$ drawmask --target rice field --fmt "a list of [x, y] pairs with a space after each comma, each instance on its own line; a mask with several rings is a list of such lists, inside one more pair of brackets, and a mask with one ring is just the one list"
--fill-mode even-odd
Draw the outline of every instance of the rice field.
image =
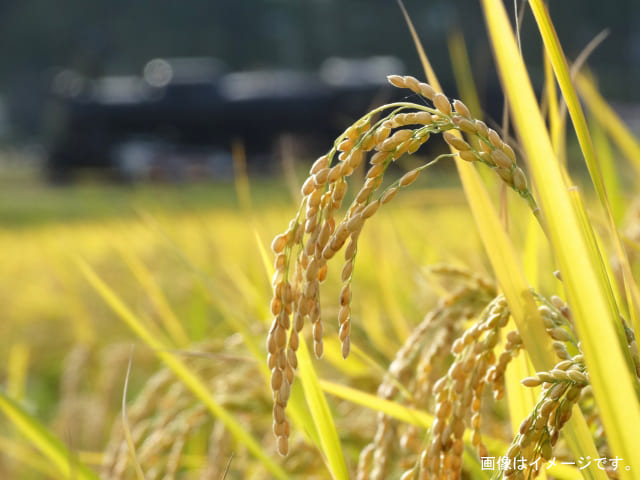
[[[127, 395], [133, 405], [129, 414], [142, 424], [150, 418], [133, 410], [160, 411], [177, 396], [173, 416], [198, 406], [191, 393], [169, 375], [165, 400], [154, 394], [145, 406], [140, 398], [164, 367], [152, 348], [143, 344], [127, 324], [118, 318], [82, 274], [79, 262], [87, 263], [167, 350], [199, 373], [217, 402], [226, 407], [255, 437], [265, 437], [265, 451], [273, 449], [270, 433], [270, 401], [267, 381], [260, 374], [262, 366], [252, 353], [262, 352], [269, 321], [270, 277], [265, 258], [272, 237], [295, 209], [294, 203], [277, 199], [285, 185], [274, 185], [272, 193], [252, 191], [253, 206], [249, 212], [229, 205], [216, 207], [216, 189], [222, 188], [228, 197], [235, 197], [233, 185], [211, 185], [211, 208], [151, 212], [137, 209], [131, 215], [60, 222], [52, 218], [2, 230], [1, 238], [4, 279], [1, 291], [4, 315], [2, 345], [6, 394], [22, 405], [84, 462], [96, 469], [105, 461], [106, 451], [118, 438], [117, 428], [131, 346], [135, 346]], [[405, 336], [436, 300], [436, 294], [427, 287], [429, 275], [425, 267], [441, 260], [486, 270], [486, 260], [469, 254], [469, 242], [475, 241], [461, 226], [472, 221], [462, 208], [463, 197], [456, 191], [417, 191], [407, 197], [405, 207], [384, 217], [364, 239], [354, 291], [362, 294], [361, 302], [354, 303], [354, 315], [368, 319], [362, 327], [361, 342], [353, 343], [358, 352], [348, 363], [340, 358], [336, 332], [328, 333], [326, 353], [330, 365], [317, 364], [327, 380], [373, 391]], [[227, 432], [209, 417], [187, 434], [190, 438], [183, 456], [195, 473], [207, 468], [216, 479], [233, 452], [228, 478], [242, 478], [253, 461], [243, 447], [230, 444]], [[2, 467], [5, 478], [39, 478], [50, 469], [30, 441], [3, 422], [3, 456]], [[335, 401], [336, 416], [343, 420], [345, 445], [355, 455], [375, 423], [375, 411], [360, 409], [353, 418], [354, 405]], [[323, 466], [304, 439], [293, 433], [292, 440], [301, 443], [301, 459], [293, 452], [284, 465], [298, 463], [299, 475], [313, 470], [322, 477]], [[140, 433], [140, 462], [146, 469], [156, 467], [168, 446], [143, 444], [152, 432]], [[95, 197], [117, 201], [118, 190], [93, 186]], [[448, 245], [451, 235], [464, 235], [465, 243], [452, 250]], [[340, 287], [336, 279], [327, 285], [337, 297]], [[214, 429], [222, 437], [215, 442], [212, 436]], [[305, 456], [316, 460], [308, 466]], [[420, 222], [407, 221], [419, 215]], [[396, 271], [404, 273], [391, 281]]]
[[[121, 188], [94, 185], [54, 191], [37, 184], [7, 186], [0, 195], [1, 304], [0, 478], [149, 479], [423, 479], [638, 478], [640, 358], [635, 338], [640, 325], [638, 184], [640, 144], [599, 94], [592, 79], [578, 72], [572, 77], [542, 2], [529, 2], [548, 53], [543, 97], [535, 96], [500, 1], [484, 0], [486, 19], [514, 130], [485, 124], [473, 100], [464, 102], [446, 96], [423, 55], [426, 82], [410, 76], [389, 76], [390, 83], [409, 92], [408, 101], [364, 113], [322, 156], [270, 181], [250, 179], [238, 168], [235, 183]], [[476, 98], [472, 83], [459, 78], [461, 98]], [[437, 141], [442, 155], [426, 156], [420, 146]]]

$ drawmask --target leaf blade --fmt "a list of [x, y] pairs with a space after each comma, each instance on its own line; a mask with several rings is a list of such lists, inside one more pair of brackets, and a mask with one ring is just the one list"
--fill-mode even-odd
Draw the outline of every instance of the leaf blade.
[[[613, 451], [629, 462], [632, 470], [640, 469], [640, 465], [633, 452], [640, 450], [640, 443], [630, 425], [640, 426], [640, 411], [636, 394], [632, 386], [632, 375], [626, 365], [625, 356], [614, 326], [617, 321], [617, 313], [613, 308], [608, 288], [598, 276], [597, 259], [592, 256], [565, 184], [535, 99], [526, 70], [518, 50], [502, 3], [495, 0], [483, 0], [484, 11], [503, 85], [511, 100], [513, 118], [530, 161], [531, 169], [539, 194], [541, 207], [547, 221], [549, 238], [561, 270], [575, 318], [594, 392]], [[628, 472], [622, 472], [623, 478], [633, 478]], [[616, 372], [615, 380], [610, 378], [611, 372]], [[597, 318], [599, 322], [595, 325], [591, 318]], [[610, 396], [610, 391], [616, 391], [618, 395]], [[626, 419], [618, 413], [624, 411]]]
[[4, 392], [0, 391], [0, 408], [6, 416], [31, 443], [54, 465], [58, 472], [66, 478], [77, 478], [80, 480], [98, 480], [98, 475], [74, 458], [73, 454], [65, 447], [63, 443], [48, 430], [34, 417], [27, 412], [9, 397]]
[[333, 478], [337, 480], [348, 480], [349, 476], [344, 456], [342, 452], [340, 441], [329, 407], [312, 363], [306, 341], [301, 341], [297, 352], [299, 377], [302, 384], [306, 400], [317, 431], [319, 435], [322, 449]]
[[252, 454], [277, 478], [285, 480], [289, 477], [286, 473], [263, 449], [250, 433], [245, 430], [228, 411], [216, 402], [205, 383], [195, 374], [178, 358], [172, 354], [164, 343], [152, 335], [134, 313], [125, 305], [111, 288], [107, 286], [86, 262], [78, 260], [78, 266], [89, 283], [109, 306], [134, 332], [139, 338], [151, 348], [158, 357], [208, 409], [213, 415], [221, 420], [235, 439], [245, 445]]

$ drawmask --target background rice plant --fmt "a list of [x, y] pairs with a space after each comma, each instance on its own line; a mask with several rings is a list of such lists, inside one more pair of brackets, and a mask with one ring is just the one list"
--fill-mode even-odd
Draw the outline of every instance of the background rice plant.
[[[595, 187], [584, 181], [579, 195], [570, 179], [576, 166], [557, 161], [568, 156], [546, 126], [559, 123], [555, 102], [543, 119], [500, 2], [484, 1], [485, 13], [513, 122], [520, 166], [526, 165], [541, 212], [543, 232], [524, 201], [479, 167], [483, 180], [471, 164], [457, 161], [463, 188], [433, 188], [431, 168], [367, 223], [358, 241], [357, 263], [351, 282], [351, 353], [345, 361], [336, 322], [325, 322], [324, 360], [313, 359], [309, 333], [302, 337], [298, 370], [288, 403], [288, 455], [281, 458], [272, 429], [272, 397], [265, 342], [271, 320], [271, 239], [285, 227], [297, 208], [284, 183], [256, 185], [240, 174], [235, 189], [222, 186], [211, 194], [197, 187], [183, 196], [186, 208], [170, 211], [146, 199], [144, 188], [128, 215], [61, 223], [41, 223], [0, 231], [2, 272], [0, 291], [5, 320], [1, 326], [5, 389], [0, 401], [5, 420], [0, 428], [2, 478], [135, 478], [139, 470], [148, 478], [354, 478], [361, 453], [373, 441], [371, 464], [390, 479], [411, 471], [438, 415], [430, 398], [418, 403], [412, 384], [419, 377], [396, 378], [391, 366], [427, 314], [447, 303], [471, 270], [503, 292], [526, 353], [508, 368], [505, 387], [508, 399], [484, 405], [481, 430], [488, 455], [503, 456], [539, 397], [520, 385], [521, 378], [552, 369], [557, 361], [528, 287], [547, 297], [560, 293], [570, 304], [595, 400], [573, 411], [555, 455], [568, 460], [588, 455], [595, 458], [603, 448], [624, 460], [619, 477], [634, 478], [637, 465], [637, 352], [628, 332], [637, 324], [638, 216], [629, 206], [638, 178], [622, 190], [619, 171], [637, 167], [638, 143], [602, 99], [590, 77], [580, 74], [574, 79], [593, 120], [588, 128], [542, 3], [530, 1], [550, 56], [545, 100], [549, 105], [564, 97]], [[322, 311], [327, 320], [339, 317], [341, 280], [334, 266], [322, 287]], [[451, 48], [463, 98], [475, 98], [460, 36], [453, 36]], [[470, 445], [476, 443], [470, 430], [464, 436], [464, 476], [488, 479]], [[546, 472], [557, 478], [603, 478], [603, 471], [557, 465]], [[131, 344], [136, 344], [129, 380], [125, 429], [120, 413]], [[396, 446], [375, 440], [383, 425], [390, 425], [405, 442]], [[410, 170], [430, 160], [417, 153], [417, 161], [401, 160], [399, 166]], [[395, 396], [375, 395], [380, 384], [392, 386]], [[438, 89], [436, 76], [426, 68], [429, 82]], [[447, 368], [452, 360], [445, 349], [442, 361]], [[288, 172], [302, 182], [306, 172]], [[100, 191], [116, 200], [121, 192]], [[552, 69], [558, 79], [559, 93], [551, 76]], [[619, 320], [620, 314], [627, 320], [627, 332]], [[561, 283], [552, 272], [561, 270]], [[206, 208], [215, 201], [223, 206]]]

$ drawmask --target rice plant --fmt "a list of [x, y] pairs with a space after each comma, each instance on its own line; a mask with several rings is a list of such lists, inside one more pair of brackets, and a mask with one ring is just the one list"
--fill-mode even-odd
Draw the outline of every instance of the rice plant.
[[[541, 204], [536, 201], [522, 169], [516, 165], [515, 151], [481, 121], [474, 118], [461, 100], [450, 101], [445, 94], [411, 76], [389, 76], [394, 87], [407, 88], [432, 103], [396, 103], [377, 108], [346, 129], [329, 152], [314, 163], [302, 188], [303, 202], [286, 230], [271, 243], [275, 258], [271, 309], [274, 319], [266, 341], [274, 402], [273, 428], [281, 455], [287, 455], [290, 427], [285, 412], [294, 377], [301, 332], [307, 319], [311, 325], [315, 355], [323, 357], [323, 329], [319, 286], [327, 276], [328, 262], [345, 246], [337, 323], [343, 358], [350, 353], [352, 275], [360, 235], [366, 221], [403, 188], [413, 183], [422, 171], [444, 157], [454, 157], [471, 182], [478, 182], [474, 171], [459, 162], [485, 164], [526, 201], [551, 246], [558, 271], [575, 312], [557, 296], [545, 298], [529, 286], [514, 292], [510, 276], [517, 275], [518, 258], [502, 272], [494, 263], [499, 285], [506, 292], [473, 309], [468, 306], [441, 325], [443, 338], [420, 342], [430, 322], [414, 331], [390, 368], [390, 376], [409, 389], [415, 407], [433, 410], [436, 418], [424, 439], [403, 437], [402, 445], [414, 445], [416, 457], [401, 478], [458, 478], [462, 475], [465, 429], [472, 430], [470, 441], [482, 461], [492, 458], [481, 436], [483, 392], [487, 386], [498, 400], [503, 396], [506, 367], [522, 350], [539, 372], [522, 380], [524, 387], [542, 387], [529, 415], [522, 421], [499, 467], [502, 477], [531, 478], [539, 474], [547, 462], [554, 461], [561, 432], [575, 412], [579, 419], [568, 426], [567, 443], [575, 466], [593, 454], [601, 459], [592, 475], [632, 476], [634, 437], [619, 414], [628, 411], [634, 425], [638, 419], [638, 354], [632, 325], [637, 314], [637, 288], [614, 223], [606, 191], [576, 94], [568, 80], [566, 64], [542, 3], [531, 3], [571, 115], [598, 195], [606, 211], [624, 285], [624, 298], [615, 302], [615, 278], [609, 276], [577, 189], [569, 196], [570, 175], [557, 160], [502, 5], [487, 1], [484, 5], [502, 79]], [[374, 441], [362, 451], [358, 472], [360, 478], [387, 478], [390, 450], [398, 437], [397, 428], [382, 414]], [[405, 154], [414, 154], [433, 134], [442, 134], [452, 151], [407, 172], [379, 193], [387, 167]], [[351, 174], [367, 157], [372, 150], [365, 180], [341, 219], [337, 219]], [[597, 448], [578, 404], [594, 396], [590, 421], [601, 426]], [[497, 254], [495, 238], [506, 234], [495, 220], [498, 227], [484, 235], [485, 247]], [[389, 401], [399, 394], [396, 385], [382, 383], [377, 395]], [[441, 372], [433, 371], [436, 351], [453, 357]], [[472, 207], [480, 194], [467, 187], [467, 195]], [[517, 328], [506, 334], [501, 331], [513, 317]], [[411, 368], [410, 351], [418, 365], [412, 375], [402, 370]], [[484, 215], [497, 216], [490, 205], [483, 204]], [[456, 331], [456, 323], [471, 322], [464, 331]], [[506, 340], [498, 356], [494, 350], [503, 336]], [[624, 471], [617, 472], [621, 458], [627, 458]], [[476, 217], [480, 231], [487, 219]], [[619, 384], [621, 396], [609, 395]], [[507, 236], [502, 240], [506, 249], [511, 249]], [[446, 308], [453, 310], [456, 301], [450, 300]]]
[[[444, 93], [409, 21], [425, 71], [425, 79], [389, 74], [389, 83], [407, 92], [407, 100], [366, 111], [314, 162], [300, 185], [298, 207], [282, 201], [283, 181], [265, 192], [243, 174], [241, 154], [235, 191], [240, 208], [171, 213], [138, 209], [138, 217], [0, 232], [4, 278], [0, 288], [5, 314], [6, 388], [0, 395], [0, 407], [8, 422], [0, 427], [1, 478], [159, 479], [324, 478], [346, 479], [637, 478], [640, 358], [637, 345], [640, 305], [638, 290], [640, 217], [622, 186], [626, 171], [639, 172], [640, 145], [599, 94], [593, 79], [568, 64], [542, 1], [528, 2], [544, 42], [546, 71], [543, 96], [536, 98], [502, 2], [482, 0], [486, 21], [515, 134], [482, 117], [471, 78], [458, 78], [461, 101]], [[567, 161], [565, 123], [574, 129], [591, 179], [576, 186], [578, 166]], [[426, 188], [447, 162], [454, 164], [463, 188]], [[450, 39], [456, 72], [468, 72], [461, 35]], [[428, 142], [449, 149], [428, 159], [420, 148]], [[626, 188], [638, 188], [635, 174]], [[630, 165], [616, 161], [618, 150]]]

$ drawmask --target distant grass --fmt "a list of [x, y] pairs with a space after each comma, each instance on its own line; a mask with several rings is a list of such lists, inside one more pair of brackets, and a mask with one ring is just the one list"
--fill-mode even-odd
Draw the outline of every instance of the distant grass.
[[[134, 217], [139, 210], [174, 212], [188, 211], [192, 213], [213, 208], [233, 210], [238, 208], [233, 182], [211, 182], [185, 184], [183, 185], [153, 184], [123, 186], [104, 184], [81, 184], [64, 187], [54, 187], [38, 183], [26, 183], [22, 182], [6, 184], [0, 188], [0, 228], [22, 227], [46, 223], [57, 223], [92, 220], [98, 220], [121, 217]], [[290, 192], [280, 184], [271, 180], [254, 180], [252, 184], [252, 194], [273, 205], [290, 203]]]
[[[207, 368], [204, 375], [216, 401], [237, 419], [251, 419], [250, 431], [266, 452], [276, 452], [270, 433], [270, 394], [259, 368], [265, 355], [262, 345], [266, 329], [269, 282], [256, 242], [268, 250], [269, 240], [295, 209], [291, 191], [284, 182], [252, 178], [249, 185], [253, 209], [247, 212], [238, 208], [233, 185], [212, 182], [179, 186], [151, 185], [128, 187], [84, 183], [65, 188], [52, 188], [37, 182], [16, 181], [0, 189], [3, 227], [0, 231], [0, 263], [4, 274], [0, 292], [6, 322], [0, 322], [0, 361], [4, 366], [1, 375], [20, 387], [23, 409], [64, 443], [93, 467], [107, 448], [121, 405], [123, 382], [131, 343], [137, 343], [128, 394], [133, 429], [137, 425], [134, 406], [146, 381], [163, 366], [155, 357], [159, 351], [142, 344], [85, 280], [74, 259], [82, 258], [151, 331], [165, 333], [162, 318], [170, 308], [193, 343], [180, 350], [200, 352], [203, 340], [221, 360], [173, 354], [191, 368]], [[414, 323], [434, 301], [433, 293], [416, 287], [414, 280], [422, 275], [419, 265], [455, 257], [483, 268], [476, 254], [466, 256], [478, 242], [466, 234], [463, 244], [452, 246], [448, 233], [471, 221], [462, 206], [462, 192], [441, 188], [455, 183], [453, 177], [431, 179], [440, 190], [417, 189], [398, 198], [399, 209], [382, 215], [363, 237], [356, 290], [379, 292], [377, 276], [396, 268], [408, 273], [387, 286], [389, 308]], [[341, 358], [334, 326], [327, 340], [329, 364], [313, 362], [319, 378], [374, 393], [380, 373]], [[365, 358], [372, 358], [385, 369], [400, 340], [392, 335], [381, 335], [384, 309], [379, 300], [366, 302], [379, 321], [366, 324], [374, 337], [359, 329], [353, 341]], [[274, 455], [274, 460], [294, 478], [308, 478], [309, 471], [326, 472], [315, 445], [321, 444], [313, 430], [299, 437], [294, 433], [295, 450], [286, 461]], [[358, 452], [363, 446], [363, 433], [370, 435], [376, 413], [364, 410], [354, 418], [334, 411], [349, 407], [345, 401], [333, 399], [329, 403], [343, 447], [350, 452]], [[27, 455], [18, 450], [0, 454], [0, 478], [39, 479], [45, 477], [24, 459], [48, 462], [47, 457], [29, 450]], [[263, 463], [237, 451], [228, 478], [244, 478]], [[29, 439], [4, 419], [0, 424], [0, 440], [7, 439], [16, 449], [30, 447]], [[295, 433], [312, 424], [302, 389], [295, 391], [299, 414]], [[30, 354], [25, 371], [7, 357], [12, 345], [22, 344]], [[330, 272], [328, 302], [338, 297], [337, 271]], [[130, 267], [136, 265], [153, 278], [152, 285]], [[202, 448], [194, 448], [196, 463], [203, 463]], [[219, 390], [221, 375], [228, 379], [229, 390]], [[219, 463], [224, 466], [232, 452], [225, 450]], [[383, 243], [387, 257], [374, 260]], [[359, 302], [353, 306], [357, 316], [365, 312]], [[258, 473], [253, 478], [274, 478], [272, 474]], [[196, 406], [196, 399], [185, 393], [185, 400]], [[437, 231], [428, 244], [422, 238]], [[162, 408], [160, 395], [151, 402]], [[352, 455], [346, 467], [354, 468]], [[160, 294], [167, 302], [157, 302]]]
[[[29, 227], [44, 224], [78, 222], [135, 217], [140, 211], [174, 213], [184, 212], [195, 213], [213, 209], [220, 210], [237, 211], [240, 207], [233, 180], [209, 180], [181, 183], [142, 183], [129, 185], [111, 183], [94, 178], [64, 186], [54, 186], [40, 179], [41, 173], [33, 167], [25, 168], [12, 165], [7, 167], [0, 154], [0, 229]], [[257, 208], [266, 207], [289, 206], [297, 202], [290, 184], [280, 176], [266, 177], [251, 177], [251, 197], [258, 200]], [[421, 186], [435, 188], [456, 188], [459, 184], [451, 166], [445, 164], [420, 182]], [[305, 178], [310, 163], [297, 161], [297, 179]], [[400, 162], [400, 169], [407, 170], [415, 166], [418, 160], [411, 158]]]

